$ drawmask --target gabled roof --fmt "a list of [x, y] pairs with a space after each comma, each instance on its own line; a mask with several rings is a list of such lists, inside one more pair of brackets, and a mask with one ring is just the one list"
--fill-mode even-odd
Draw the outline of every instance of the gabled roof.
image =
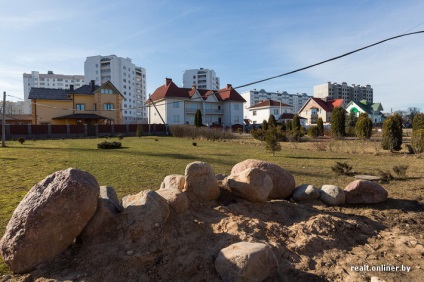
[[[311, 97], [302, 107], [299, 111], [299, 113], [312, 101], [314, 102], [325, 111], [328, 112], [332, 112], [332, 110], [336, 107], [340, 107], [343, 105], [344, 101], [343, 99], [338, 99], [325, 101], [319, 98]], [[311, 108], [315, 108], [317, 107], [313, 107]]]
[[368, 114], [373, 114], [373, 112], [381, 112], [383, 109], [381, 103], [374, 103], [372, 104], [366, 101], [366, 100], [363, 100], [359, 101], [352, 101], [347, 105], [349, 106], [353, 104], [358, 108], [363, 109], [361, 110]]
[[[154, 92], [149, 98], [153, 101], [157, 101], [168, 98], [181, 98], [190, 99], [197, 91], [204, 100], [211, 95], [215, 95], [219, 101], [236, 101], [245, 102], [245, 99], [234, 89], [228, 84], [226, 88], [216, 91], [217, 90], [196, 89], [195, 87], [191, 88], [179, 88], [170, 78], [166, 78], [165, 84], [157, 88]], [[147, 99], [146, 104], [148, 104], [151, 102]]]
[[282, 107], [293, 107], [291, 106], [277, 101], [271, 100], [267, 100], [260, 102], [248, 108], [250, 109], [254, 108], [269, 107], [273, 106]]

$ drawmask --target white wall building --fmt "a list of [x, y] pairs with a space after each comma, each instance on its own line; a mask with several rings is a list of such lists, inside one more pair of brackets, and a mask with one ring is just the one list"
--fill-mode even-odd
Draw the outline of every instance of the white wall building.
[[248, 119], [251, 124], [260, 124], [264, 120], [268, 121], [270, 114], [274, 115], [275, 119], [278, 121], [281, 115], [285, 113], [293, 114], [293, 107], [289, 105], [279, 102], [272, 100], [265, 100], [250, 107], [244, 110], [244, 119]]
[[205, 69], [201, 68], [197, 69], [186, 70], [183, 75], [183, 88], [191, 88], [194, 84], [197, 89], [201, 89], [216, 90], [220, 89], [220, 81], [216, 74], [214, 70]]
[[109, 80], [121, 93], [125, 97], [122, 105], [123, 123], [147, 123], [147, 111], [144, 105], [144, 101], [148, 98], [146, 92], [146, 69], [133, 64], [130, 58], [117, 57], [116, 55], [103, 56], [97, 55], [99, 56], [92, 56], [87, 58], [84, 64], [84, 69], [86, 84], [88, 84], [90, 80], [95, 80], [97, 85], [101, 85]]
[[263, 89], [259, 90], [259, 92], [255, 89], [241, 93], [241, 96], [246, 100], [246, 104], [244, 106], [245, 110], [254, 105], [262, 101], [268, 100], [272, 100], [289, 105], [293, 107], [293, 113], [297, 113], [300, 109], [308, 100], [312, 96], [308, 96], [306, 93], [296, 94], [290, 94], [285, 91], [281, 92], [268, 92]]
[[229, 83], [226, 88], [218, 91], [214, 90], [198, 89], [194, 86], [190, 88], [180, 88], [169, 78], [167, 78], [164, 85], [156, 89], [150, 98], [151, 98], [156, 108], [151, 105], [150, 101], [145, 102], [150, 106], [149, 120], [153, 124], [167, 124], [171, 125], [180, 124], [194, 124], [194, 117], [197, 110], [201, 111], [203, 124], [208, 125], [218, 124], [224, 126], [230, 126], [236, 124], [243, 125], [243, 104], [245, 101], [236, 90], [235, 91]]
[[72, 75], [54, 74], [53, 71], [48, 71], [47, 74], [40, 74], [39, 71], [33, 71], [29, 74], [25, 73], [23, 74], [24, 96], [25, 105], [23, 109], [25, 114], [31, 113], [31, 109], [30, 100], [28, 100], [29, 93], [32, 87], [42, 88], [57, 89], [69, 89], [69, 85], [74, 85], [75, 88], [81, 87], [84, 83], [84, 75]]
[[356, 101], [365, 100], [370, 103], [373, 103], [373, 88], [369, 85], [364, 86], [352, 84], [350, 87], [345, 81], [341, 84], [328, 82], [327, 83], [319, 85], [314, 86], [314, 97], [324, 99], [330, 100], [339, 99], [343, 99], [347, 103], [352, 101]]

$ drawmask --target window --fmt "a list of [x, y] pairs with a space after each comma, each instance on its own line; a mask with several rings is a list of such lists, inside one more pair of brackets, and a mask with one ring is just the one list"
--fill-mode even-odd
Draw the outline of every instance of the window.
[[279, 114], [279, 110], [277, 109], [273, 109], [273, 115], [278, 115]]
[[95, 102], [93, 106], [94, 111], [98, 110], [97, 109], [97, 104]]
[[179, 108], [179, 102], [173, 102], [173, 108]]
[[253, 116], [256, 116], [257, 114], [257, 112], [255, 111], [253, 111]]
[[83, 111], [85, 110], [85, 105], [83, 104], [76, 104], [76, 110]]
[[178, 115], [174, 115], [173, 122], [180, 122], [180, 116]]
[[110, 103], [105, 103], [104, 106], [104, 110], [113, 110], [114, 108], [114, 104]]

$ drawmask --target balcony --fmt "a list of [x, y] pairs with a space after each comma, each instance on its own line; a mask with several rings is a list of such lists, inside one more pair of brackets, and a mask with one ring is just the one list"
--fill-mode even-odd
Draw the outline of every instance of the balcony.
[[224, 111], [221, 109], [206, 109], [205, 112], [205, 114], [224, 114]]

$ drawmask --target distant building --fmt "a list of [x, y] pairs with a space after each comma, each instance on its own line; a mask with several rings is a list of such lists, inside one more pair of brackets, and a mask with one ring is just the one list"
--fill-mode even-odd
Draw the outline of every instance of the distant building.
[[[41, 74], [37, 71], [33, 71], [29, 74], [25, 73], [23, 74], [24, 96], [24, 101], [29, 101], [28, 97], [30, 92], [31, 88], [36, 87], [51, 89], [69, 89], [70, 85], [74, 85], [75, 88], [82, 86], [84, 83], [84, 75], [72, 75], [54, 74], [53, 71], [48, 71], [47, 74]], [[23, 113], [30, 114], [31, 112], [30, 104], [31, 103], [27, 102]]]
[[161, 124], [163, 123], [171, 125], [182, 124], [194, 124], [195, 114], [197, 110], [201, 111], [203, 124], [208, 125], [218, 124], [224, 126], [229, 126], [237, 124], [243, 124], [243, 104], [245, 101], [235, 89], [228, 83], [225, 89], [216, 90], [198, 89], [194, 86], [189, 88], [180, 88], [173, 82], [171, 78], [166, 78], [165, 84], [157, 88], [146, 103], [146, 105], [150, 106], [149, 123], [155, 124]]
[[248, 108], [244, 110], [244, 119], [249, 120], [249, 124], [260, 124], [264, 120], [268, 121], [270, 115], [274, 115], [275, 119], [278, 121], [283, 113], [288, 113], [293, 114], [293, 107], [289, 105], [279, 102], [272, 100], [265, 100]]
[[191, 88], [194, 84], [197, 89], [201, 89], [216, 90], [220, 89], [220, 81], [218, 76], [217, 78], [215, 71], [208, 69], [201, 68], [197, 69], [186, 70], [183, 75], [183, 88]]
[[346, 109], [347, 112], [354, 112], [358, 118], [360, 113], [366, 113], [373, 123], [383, 123], [386, 117], [385, 116], [382, 112], [384, 110], [381, 104], [382, 103], [369, 103], [365, 100], [360, 100], [362, 101], [352, 101], [347, 104]]
[[318, 98], [310, 98], [307, 103], [303, 106], [299, 112], [299, 116], [307, 119], [306, 125], [312, 125], [317, 124], [317, 120], [321, 117], [324, 123], [329, 123], [333, 109], [336, 107], [340, 107], [346, 110], [346, 107], [343, 99], [329, 100], [328, 101]]
[[246, 101], [244, 108], [246, 111], [250, 107], [263, 101], [268, 100], [272, 100], [280, 102], [289, 105], [293, 107], [292, 109], [293, 113], [297, 113], [300, 109], [308, 100], [312, 96], [308, 96], [306, 93], [298, 94], [290, 94], [285, 91], [281, 92], [268, 92], [263, 89], [257, 91], [255, 89], [241, 93], [241, 95]]
[[330, 100], [339, 99], [343, 99], [347, 104], [351, 101], [356, 101], [365, 100], [370, 103], [373, 103], [373, 88], [369, 85], [364, 86], [352, 84], [350, 87], [345, 81], [341, 84], [328, 82], [327, 83], [319, 85], [314, 86], [314, 97], [324, 99]]
[[144, 105], [144, 101], [148, 98], [146, 92], [146, 69], [135, 65], [130, 58], [117, 57], [116, 55], [102, 56], [92, 56], [87, 58], [84, 64], [85, 81], [86, 85], [90, 80], [95, 80], [96, 84], [101, 85], [107, 81], [111, 81], [124, 97], [122, 105], [123, 123], [147, 123], [147, 111]]

